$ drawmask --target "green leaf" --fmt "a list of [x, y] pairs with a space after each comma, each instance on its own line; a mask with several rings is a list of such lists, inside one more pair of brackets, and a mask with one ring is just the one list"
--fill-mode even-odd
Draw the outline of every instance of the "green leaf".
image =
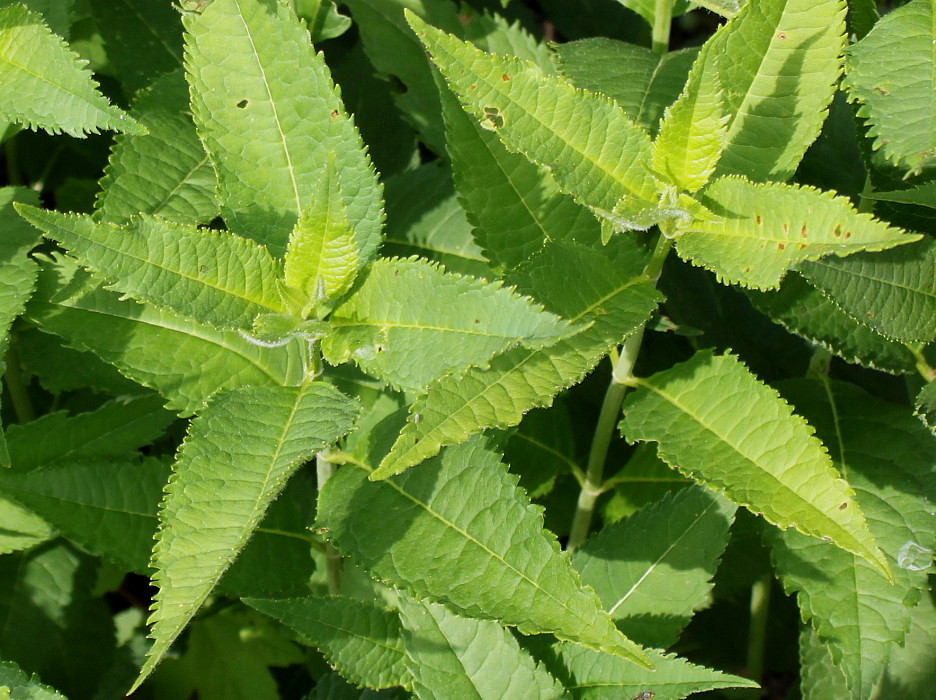
[[182, 30], [180, 12], [170, 3], [155, 3], [144, 0], [92, 0], [89, 4], [98, 30], [102, 36], [108, 59], [115, 68], [128, 95], [152, 83], [155, 76], [182, 67]]
[[[87, 459], [121, 458], [131, 456], [140, 448], [149, 444], [161, 435], [175, 417], [162, 408], [162, 399], [151, 394], [139, 397], [121, 398], [108, 402], [96, 410], [71, 416], [63, 411], [47, 414], [26, 424], [10, 426], [8, 433], [9, 446], [14, 471], [25, 472], [48, 464]], [[54, 441], [47, 438], [55, 435]]]
[[484, 278], [492, 277], [490, 269], [482, 251], [472, 238], [472, 228], [456, 196], [451, 173], [438, 162], [434, 161], [392, 177], [386, 181], [387, 221], [384, 255], [403, 257], [418, 255], [442, 263], [450, 272]]
[[310, 205], [312, 193], [329, 153], [334, 153], [347, 208], [347, 215], [363, 262], [373, 258], [380, 243], [383, 219], [381, 188], [356, 128], [346, 113], [321, 54], [315, 54], [306, 29], [287, 6], [277, 0], [215, 0], [201, 11], [184, 14], [187, 74], [192, 93], [192, 110], [200, 136], [218, 172], [220, 207], [229, 229], [263, 243], [277, 256], [284, 254], [290, 230]]
[[323, 352], [329, 363], [338, 364], [353, 358], [363, 369], [395, 386], [411, 389], [422, 389], [435, 379], [470, 366], [485, 364], [494, 355], [517, 343], [534, 349], [548, 346], [577, 329], [573, 326], [497, 282], [491, 283], [447, 273], [437, 265], [415, 258], [382, 260], [373, 263], [351, 296], [336, 307], [329, 319], [332, 331], [323, 341]]
[[932, 75], [936, 67], [932, 49], [936, 36], [933, 20], [934, 7], [931, 0], [913, 0], [882, 18], [862, 40], [850, 46], [847, 52], [847, 71], [843, 82], [851, 100], [862, 103], [857, 115], [867, 119], [870, 126], [868, 134], [874, 138], [873, 148], [882, 150], [886, 158], [901, 168], [915, 174], [936, 161], [936, 129], [933, 125], [936, 118], [931, 96], [936, 86]]
[[129, 133], [143, 134], [147, 131], [120, 109], [109, 104], [99, 91], [90, 73], [75, 53], [45, 25], [42, 16], [20, 5], [12, 5], [0, 10], [0, 81], [4, 85], [0, 100], [0, 119], [21, 123], [33, 129], [40, 128], [54, 134], [63, 132], [76, 137], [84, 137], [88, 132], [96, 133], [103, 129]]
[[333, 0], [300, 0], [296, 4], [296, 10], [298, 15], [307, 21], [313, 44], [342, 35], [351, 27], [352, 22], [350, 18], [339, 13]]
[[648, 132], [656, 133], [666, 108], [677, 99], [685, 83], [691, 66], [697, 54], [697, 49], [688, 49], [661, 54], [642, 46], [600, 37], [596, 37], [555, 45], [560, 70], [578, 87], [607, 95], [616, 101], [631, 120]]
[[321, 489], [318, 522], [340, 549], [376, 577], [406, 588], [418, 597], [446, 603], [454, 612], [470, 617], [497, 618], [502, 624], [518, 626], [523, 633], [552, 632], [559, 637], [611, 652], [638, 664], [646, 664], [643, 651], [615, 629], [593, 592], [581, 586], [579, 578], [559, 549], [554, 536], [543, 530], [542, 515], [516, 487], [516, 477], [510, 476], [495, 454], [486, 449], [479, 438], [450, 449], [401, 475], [382, 481], [369, 481], [370, 469], [349, 465], [340, 469]]
[[849, 316], [820, 291], [808, 283], [798, 273], [791, 273], [785, 277], [779, 290], [775, 292], [748, 291], [748, 295], [755, 306], [789, 331], [821, 345], [846, 361], [893, 373], [914, 372], [916, 361], [911, 351], [902, 343], [889, 339]]
[[819, 134], [835, 91], [835, 85], [841, 70], [841, 54], [846, 41], [844, 0], [763, 0], [749, 3], [708, 41], [707, 62], [715, 63], [726, 102], [726, 113], [732, 115], [728, 124], [727, 143], [716, 172], [720, 175], [738, 174], [755, 181], [786, 180], [792, 175], [806, 150]]
[[534, 410], [526, 414], [516, 430], [510, 432], [504, 448], [504, 461], [509, 465], [511, 472], [519, 476], [519, 484], [533, 499], [551, 492], [558, 474], [568, 473], [577, 465], [574, 460], [574, 432], [568, 412], [563, 404], [557, 404], [550, 409]]
[[543, 350], [535, 351], [517, 348], [494, 358], [489, 368], [472, 368], [461, 376], [442, 379], [411, 406], [411, 418], [390, 453], [379, 466], [382, 473], [397, 473], [436, 454], [442, 446], [457, 444], [485, 428], [504, 428], [518, 424], [524, 413], [532, 408], [551, 405], [553, 398], [559, 391], [580, 381], [613, 347], [645, 322], [660, 298], [649, 279], [642, 275], [647, 256], [631, 237], [620, 237], [602, 251], [562, 243], [550, 246], [522, 272], [521, 289], [536, 296], [550, 309], [577, 323], [592, 323], [588, 328]]
[[0, 555], [31, 549], [57, 535], [47, 522], [36, 514], [4, 496], [0, 496]]
[[426, 700], [458, 697], [482, 700], [499, 700], [503, 698], [538, 698], [542, 700], [558, 699], [564, 695], [564, 689], [521, 648], [510, 632], [493, 621], [471, 619], [459, 616], [439, 604], [415, 599], [402, 595], [399, 600], [407, 660], [416, 696]]
[[209, 222], [218, 214], [218, 203], [215, 195], [216, 177], [197, 135], [188, 106], [188, 89], [181, 69], [157, 78], [150, 88], [138, 94], [130, 111], [131, 115], [150, 131], [144, 136], [120, 135], [116, 139], [95, 204], [97, 220], [124, 224], [137, 214], [150, 214], [180, 223], [197, 224]]
[[727, 125], [730, 116], [724, 112], [724, 97], [719, 85], [718, 66], [717, 60], [708, 60], [708, 48], [704, 48], [695, 62], [684, 89], [677, 101], [667, 109], [660, 125], [659, 133], [653, 144], [652, 161], [654, 170], [682, 190], [695, 193], [708, 182], [726, 145]]
[[439, 84], [446, 127], [447, 149], [452, 161], [453, 177], [462, 203], [475, 227], [474, 236], [490, 261], [501, 269], [509, 271], [524, 262], [545, 245], [555, 240], [582, 239], [598, 241], [599, 227], [592, 215], [568, 196], [561, 194], [555, 180], [542, 168], [528, 161], [525, 157], [508, 151], [495, 135], [485, 130], [462, 110], [456, 99], [440, 79]]
[[135, 382], [154, 389], [164, 397], [168, 408], [189, 415], [201, 408], [210, 396], [220, 390], [248, 385], [297, 385], [304, 376], [304, 341], [297, 339], [281, 347], [269, 348], [257, 345], [236, 332], [223, 332], [201, 325], [172, 313], [130, 301], [120, 301], [117, 295], [100, 288], [72, 263], [61, 259], [43, 267], [36, 296], [27, 308], [26, 317], [45, 331], [59, 335], [71, 347], [92, 352]]
[[840, 667], [836, 665], [828, 645], [819, 640], [814, 630], [807, 625], [802, 625], [799, 637], [799, 657], [801, 672], [800, 689], [803, 700], [822, 700], [826, 698], [849, 698], [849, 692], [845, 677]]
[[283, 622], [320, 649], [330, 665], [355, 684], [377, 689], [399, 686], [410, 687], [413, 681], [407, 670], [399, 615], [369, 602], [340, 597], [323, 598], [265, 599], [248, 598], [243, 601], [257, 610]]
[[[39, 242], [35, 232], [29, 230], [17, 216], [13, 208], [14, 201], [34, 203], [38, 204], [38, 195], [33, 191], [22, 188], [1, 188], [0, 193], [0, 375], [7, 369], [5, 359], [11, 338], [10, 331], [13, 322], [23, 311], [25, 304], [33, 292], [38, 268], [28, 255]], [[10, 467], [10, 460], [4, 435], [0, 429], [0, 467]]]
[[42, 683], [36, 674], [29, 676], [15, 663], [7, 661], [0, 661], [0, 688], [7, 693], [7, 697], [19, 700], [68, 700], [54, 689]]
[[920, 184], [912, 188], [886, 192], [873, 192], [861, 195], [869, 199], [890, 202], [923, 206], [936, 209], [936, 181], [928, 181]]
[[850, 316], [887, 337], [906, 342], [928, 342], [936, 338], [936, 242], [927, 237], [915, 243], [878, 255], [860, 255], [847, 260], [829, 259], [803, 265], [798, 269], [808, 282], [819, 289]]
[[689, 360], [637, 382], [638, 389], [625, 399], [625, 416], [620, 429], [630, 441], [658, 441], [660, 458], [689, 476], [717, 490], [781, 528], [793, 527], [808, 535], [826, 538], [836, 545], [868, 560], [879, 572], [891, 578], [890, 566], [874, 539], [847, 483], [840, 478], [822, 444], [814, 437], [812, 428], [772, 390], [761, 383], [732, 355], [716, 356], [702, 350]]
[[789, 268], [799, 263], [815, 260], [828, 255], [845, 256], [862, 251], [879, 251], [917, 240], [921, 236], [906, 233], [855, 209], [848, 199], [806, 186], [773, 183], [757, 184], [738, 176], [717, 179], [702, 194], [699, 201], [716, 216], [701, 217], [677, 226], [677, 249], [681, 257], [714, 271], [721, 281], [759, 289], [776, 288]]
[[558, 658], [548, 667], [577, 700], [612, 700], [653, 698], [657, 700], [679, 700], [691, 694], [713, 689], [736, 688], [758, 688], [757, 684], [752, 681], [693, 664], [679, 657], [651, 650], [647, 652], [656, 669], [651, 672], [609, 654], [603, 654], [570, 644], [558, 644], [554, 648]]
[[917, 395], [915, 401], [915, 410], [916, 414], [925, 425], [936, 435], [936, 382], [931, 381], [922, 388]]
[[318, 679], [312, 692], [307, 696], [307, 700], [408, 700], [413, 696], [400, 688], [396, 688], [377, 691], [356, 688], [343, 679], [338, 673], [331, 672]]
[[448, 85], [483, 128], [496, 132], [508, 148], [551, 170], [560, 188], [591, 208], [600, 217], [610, 220], [619, 201], [625, 197], [648, 209], [656, 205], [660, 187], [646, 166], [650, 158], [650, 140], [646, 133], [632, 123], [616, 104], [603, 96], [576, 89], [563, 78], [545, 73], [532, 62], [487, 54], [428, 25], [414, 15], [409, 15], [412, 26], [426, 46]]
[[[654, 25], [655, 16], [657, 7], [655, 0], [617, 0], [622, 4], [641, 16], [652, 26]], [[674, 17], [682, 14], [692, 7], [691, 3], [686, 0], [673, 0], [669, 3], [671, 6], [670, 11]]]
[[309, 299], [308, 306], [313, 309], [338, 297], [347, 291], [353, 281], [360, 262], [359, 253], [347, 215], [347, 208], [333, 154], [330, 154], [320, 180], [316, 184], [311, 204], [300, 216], [290, 237], [284, 263], [284, 281], [287, 286], [300, 291]]
[[149, 303], [216, 327], [221, 330], [249, 328], [254, 318], [262, 313], [281, 313], [286, 310], [276, 286], [278, 274], [277, 264], [263, 247], [227, 232], [200, 229], [148, 216], [133, 219], [122, 227], [104, 223], [96, 223], [87, 215], [68, 215], [21, 205], [18, 210], [28, 221], [67, 248], [70, 253], [113, 288], [139, 301]]
[[702, 487], [694, 486], [668, 495], [625, 519], [604, 528], [574, 554], [573, 563], [584, 583], [595, 589], [605, 608], [625, 634], [648, 646], [665, 649], [674, 643], [694, 612], [708, 604], [712, 585], [711, 581], [727, 542], [736, 506]]
[[913, 548], [933, 550], [936, 545], [936, 516], [925, 495], [933, 489], [934, 438], [904, 410], [876, 399], [849, 384], [800, 380], [784, 384], [784, 391], [792, 396], [825, 441], [837, 467], [849, 480], [876, 540], [896, 565], [892, 568], [896, 585], [885, 578], [877, 567], [826, 543], [791, 532], [776, 535], [772, 556], [787, 592], [796, 591], [802, 615], [816, 630], [820, 640], [828, 644], [836, 665], [843, 671], [853, 699], [870, 698], [893, 650], [903, 642], [910, 625], [910, 609], [927, 591], [927, 563], [917, 564], [905, 554]]
[[179, 451], [160, 511], [160, 527], [153, 557], [158, 588], [151, 617], [153, 645], [134, 688], [146, 678], [207, 597], [220, 576], [237, 555], [269, 506], [298, 465], [348, 432], [357, 415], [356, 404], [329, 385], [315, 382], [294, 388], [245, 388], [222, 393], [191, 423], [185, 443]]
[[881, 697], [892, 697], [904, 700], [926, 700], [932, 691], [936, 666], [936, 608], [931, 597], [924, 596], [920, 603], [910, 611], [912, 624], [903, 646], [893, 650], [891, 659], [880, 687]]

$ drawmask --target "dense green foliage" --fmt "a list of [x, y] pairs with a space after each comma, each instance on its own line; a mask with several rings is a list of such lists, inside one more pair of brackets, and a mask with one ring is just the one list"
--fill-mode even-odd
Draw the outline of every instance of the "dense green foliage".
[[271, 698], [677, 699], [686, 697], [925, 700], [936, 683], [936, 608], [929, 583], [936, 546], [936, 85], [936, 2], [852, 0], [217, 0], [0, 0], [0, 137], [7, 186], [0, 188], [0, 409], [0, 698]]

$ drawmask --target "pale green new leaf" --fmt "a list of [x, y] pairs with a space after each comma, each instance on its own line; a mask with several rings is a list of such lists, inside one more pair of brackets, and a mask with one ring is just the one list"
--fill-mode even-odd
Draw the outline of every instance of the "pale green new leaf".
[[[652, 27], [654, 24], [655, 14], [658, 3], [654, 0], [617, 0], [622, 4], [635, 12], [645, 19]], [[667, 0], [671, 6], [671, 11], [673, 16], [678, 16], [682, 14], [692, 7], [692, 4], [686, 0]]]
[[711, 44], [703, 49], [695, 63], [682, 93], [675, 103], [667, 108], [652, 149], [652, 162], [654, 170], [681, 190], [695, 192], [704, 186], [711, 176], [726, 144], [727, 124], [730, 116], [724, 111], [724, 99], [719, 80], [717, 59], [708, 60]]
[[358, 685], [378, 689], [396, 686], [411, 687], [412, 680], [407, 669], [399, 615], [375, 604], [344, 597], [273, 599], [245, 598], [244, 602], [257, 610], [280, 620], [318, 648], [331, 666], [340, 672], [343, 677]]
[[358, 413], [356, 404], [329, 385], [316, 382], [293, 388], [245, 388], [218, 394], [192, 423], [176, 461], [160, 510], [160, 526], [152, 562], [157, 570], [155, 581], [159, 587], [150, 619], [154, 642], [135, 687], [146, 678], [207, 597], [220, 577], [243, 547], [269, 505], [296, 467], [349, 431]]
[[541, 351], [516, 348], [494, 358], [489, 368], [472, 368], [461, 376], [442, 379], [411, 406], [411, 419], [380, 466], [379, 473], [397, 473], [436, 454], [442, 446], [457, 444], [486, 428], [507, 428], [519, 423], [524, 413], [533, 408], [551, 405], [554, 396], [561, 390], [577, 383], [617, 344], [647, 320], [660, 298], [651, 281], [641, 274], [648, 258], [632, 237], [620, 237], [602, 250], [566, 244], [549, 245], [519, 276], [520, 289], [538, 298], [550, 309], [576, 323], [592, 323], [588, 328]]
[[819, 134], [835, 91], [835, 85], [841, 70], [841, 53], [846, 41], [845, 23], [846, 5], [844, 0], [762, 0], [748, 3], [708, 41], [707, 61], [715, 63], [730, 120], [728, 125], [727, 144], [715, 173], [742, 175], [756, 181], [785, 180], [792, 175], [806, 150]]
[[827, 255], [845, 256], [862, 251], [879, 251], [918, 240], [921, 236], [906, 233], [855, 209], [849, 199], [804, 186], [775, 183], [758, 184], [739, 177], [725, 177], [714, 181], [701, 195], [700, 202], [715, 215], [696, 218], [677, 227], [677, 249], [681, 257], [715, 272], [720, 281], [758, 289], [777, 288], [788, 269], [799, 263], [816, 260]]
[[125, 458], [134, 455], [139, 448], [149, 444], [161, 435], [174, 418], [173, 414], [162, 408], [163, 400], [152, 394], [139, 397], [114, 399], [95, 410], [71, 416], [62, 411], [47, 414], [26, 424], [10, 426], [8, 430], [9, 446], [13, 469], [18, 472], [25, 472], [48, 464], [87, 459]]
[[608, 219], [621, 199], [625, 197], [646, 208], [655, 207], [660, 187], [646, 166], [650, 158], [650, 139], [646, 133], [630, 121], [621, 108], [604, 96], [577, 89], [563, 78], [547, 74], [531, 62], [487, 54], [436, 29], [410, 14], [411, 25], [423, 41], [448, 85], [483, 128], [496, 132], [508, 148], [551, 170], [560, 188], [594, 210], [598, 216]]
[[570, 197], [561, 193], [554, 179], [542, 168], [528, 161], [524, 156], [510, 152], [495, 135], [485, 130], [460, 107], [456, 99], [440, 79], [439, 84], [446, 127], [447, 149], [452, 162], [453, 175], [460, 199], [475, 227], [474, 236], [490, 261], [508, 272], [528, 259], [545, 245], [555, 240], [584, 239], [598, 240], [599, 226], [594, 217]]
[[0, 661], [0, 692], [5, 691], [6, 697], [12, 700], [67, 700], [64, 696], [49, 686], [42, 683], [36, 674], [29, 676], [15, 663], [8, 661]]
[[329, 155], [320, 178], [314, 187], [311, 204], [300, 216], [289, 239], [284, 262], [284, 281], [286, 285], [301, 292], [308, 301], [309, 311], [342, 295], [350, 286], [358, 269], [360, 256], [347, 215], [347, 209], [333, 153]]
[[0, 555], [31, 549], [44, 542], [55, 537], [56, 533], [50, 524], [36, 514], [4, 496], [0, 496]]
[[851, 317], [887, 337], [906, 342], [928, 342], [936, 338], [936, 243], [929, 237], [918, 242], [876, 255], [859, 255], [847, 260], [831, 258], [817, 262], [803, 264], [798, 271], [813, 285], [819, 289]]
[[319, 495], [318, 523], [344, 554], [353, 558], [374, 576], [407, 589], [416, 596], [445, 603], [456, 613], [518, 626], [523, 633], [554, 632], [558, 637], [612, 653], [645, 666], [645, 653], [616, 629], [593, 592], [583, 586], [553, 535], [543, 529], [542, 511], [533, 507], [496, 456], [478, 438], [459, 446], [448, 448], [438, 456], [402, 474], [383, 481], [369, 481], [370, 467], [346, 465], [330, 478]]
[[458, 201], [452, 180], [452, 173], [437, 160], [391, 177], [386, 181], [387, 211], [386, 239], [382, 252], [386, 255], [404, 257], [418, 255], [441, 263], [451, 272], [483, 278], [494, 278], [482, 251], [472, 238], [472, 227]]
[[806, 534], [823, 538], [868, 560], [877, 570], [891, 578], [889, 564], [874, 539], [847, 483], [840, 478], [821, 442], [813, 436], [813, 429], [773, 390], [761, 383], [733, 355], [715, 356], [703, 350], [689, 360], [637, 382], [638, 390], [626, 397], [621, 431], [631, 441], [657, 441], [660, 457], [690, 477], [717, 490], [783, 529], [794, 527]]
[[124, 223], [137, 214], [150, 214], [181, 223], [200, 224], [210, 222], [218, 213], [218, 203], [215, 195], [216, 177], [197, 135], [188, 107], [189, 96], [183, 73], [180, 69], [158, 78], [150, 88], [138, 94], [130, 110], [131, 115], [147, 128], [149, 133], [143, 136], [121, 135], [116, 138], [96, 202], [96, 219], [113, 223]]
[[88, 215], [68, 215], [21, 205], [17, 209], [28, 221], [58, 242], [111, 288], [139, 301], [152, 304], [223, 330], [250, 328], [255, 317], [263, 313], [282, 313], [287, 310], [277, 288], [278, 265], [263, 247], [228, 232], [200, 229], [149, 216], [134, 218], [122, 227], [93, 221]]
[[800, 380], [783, 385], [824, 439], [837, 467], [849, 480], [876, 539], [892, 561], [895, 585], [867, 562], [828, 544], [793, 532], [776, 533], [772, 555], [779, 575], [787, 591], [796, 591], [803, 618], [815, 628], [820, 640], [828, 644], [836, 666], [842, 670], [854, 700], [871, 697], [892, 652], [903, 642], [910, 625], [910, 608], [927, 592], [927, 562], [917, 562], [908, 552], [931, 550], [936, 546], [936, 513], [926, 495], [933, 493], [936, 441], [908, 412], [874, 398], [849, 384]]
[[595, 589], [605, 608], [625, 634], [646, 645], [666, 649], [674, 643], [694, 612], [708, 604], [714, 574], [727, 542], [736, 506], [725, 499], [697, 485], [668, 495], [627, 518], [607, 526], [574, 553], [573, 562], [584, 583]]
[[402, 594], [399, 602], [407, 662], [416, 696], [423, 700], [444, 700], [455, 697], [476, 700], [501, 700], [505, 698], [547, 700], [555, 700], [564, 696], [564, 690], [518, 643], [511, 633], [494, 621], [465, 618], [455, 614], [442, 605], [412, 598]]
[[748, 295], [756, 307], [789, 331], [821, 345], [848, 362], [855, 363], [893, 373], [906, 373], [915, 371], [916, 360], [906, 345], [883, 336], [845, 313], [820, 291], [808, 283], [798, 273], [790, 273], [785, 277], [779, 291], [773, 292], [748, 291]]
[[192, 110], [198, 130], [218, 173], [221, 210], [229, 229], [267, 245], [275, 256], [285, 253], [288, 236], [307, 207], [328, 154], [334, 152], [347, 208], [347, 217], [363, 262], [373, 258], [380, 243], [383, 218], [380, 185], [355, 126], [346, 113], [322, 55], [313, 51], [305, 25], [280, 0], [214, 0], [201, 11], [184, 14], [186, 41], [185, 65], [192, 93]]
[[326, 360], [335, 365], [352, 358], [367, 372], [395, 386], [416, 390], [423, 389], [433, 380], [470, 366], [486, 364], [493, 356], [518, 343], [536, 349], [548, 346], [579, 329], [497, 282], [491, 283], [447, 273], [440, 266], [415, 258], [407, 260], [387, 259], [374, 262], [352, 294], [335, 308], [329, 319], [332, 331], [323, 341], [322, 347]]
[[40, 128], [54, 134], [63, 132], [77, 138], [104, 130], [143, 134], [147, 131], [120, 109], [111, 105], [101, 94], [85, 64], [67, 45], [46, 26], [41, 15], [17, 4], [0, 9], [0, 82], [3, 86], [0, 96], [0, 119], [21, 123], [33, 129]]
[[698, 50], [688, 49], [661, 54], [646, 47], [600, 37], [596, 37], [555, 45], [560, 69], [577, 87], [604, 94], [616, 101], [630, 119], [649, 133], [656, 133], [665, 108], [672, 104], [680, 94]]
[[618, 700], [645, 697], [657, 700], [679, 700], [695, 693], [715, 689], [738, 688], [758, 688], [757, 684], [750, 680], [693, 664], [677, 656], [654, 651], [647, 651], [655, 670], [651, 672], [609, 654], [604, 654], [566, 643], [554, 646], [558, 658], [548, 668], [578, 700]]
[[45, 331], [60, 336], [69, 347], [93, 353], [135, 382], [155, 390], [165, 398], [167, 407], [188, 416], [202, 407], [210, 396], [220, 390], [248, 385], [286, 386], [299, 384], [304, 375], [305, 342], [297, 339], [281, 347], [268, 348], [253, 343], [237, 332], [215, 330], [169, 312], [131, 301], [120, 301], [117, 295], [101, 288], [73, 263], [64, 258], [45, 265], [39, 279], [39, 290], [26, 309], [26, 317]]
[[936, 85], [934, 78], [936, 63], [933, 52], [936, 30], [933, 14], [936, 8], [931, 0], [913, 0], [882, 18], [861, 41], [848, 48], [847, 55], [848, 69], [844, 81], [851, 100], [862, 103], [857, 115], [868, 119], [870, 136], [874, 137], [874, 148], [882, 150], [887, 159], [914, 174], [936, 161], [936, 107], [932, 98]]
[[[34, 261], [27, 256], [39, 242], [35, 232], [26, 227], [13, 209], [14, 201], [39, 204], [37, 193], [23, 188], [1, 188], [0, 193], [0, 375], [6, 370], [5, 358], [10, 341], [10, 329], [14, 321], [21, 313], [34, 288], [38, 269]], [[0, 428], [0, 467], [11, 466], [3, 431]]]

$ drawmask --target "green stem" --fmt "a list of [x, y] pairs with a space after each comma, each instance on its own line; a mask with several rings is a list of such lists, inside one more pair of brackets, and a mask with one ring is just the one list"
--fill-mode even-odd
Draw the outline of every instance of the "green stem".
[[27, 423], [35, 419], [35, 413], [27, 390], [20, 371], [20, 365], [12, 338], [5, 359], [6, 368], [4, 375], [4, 380], [19, 423]]
[[[342, 562], [341, 555], [331, 544], [326, 542], [324, 546], [324, 554], [326, 565], [326, 578], [329, 595], [337, 595], [340, 591], [341, 584]], [[318, 488], [320, 494], [328, 479], [335, 473], [335, 465], [326, 458], [322, 452], [316, 456], [316, 468]]]
[[669, 46], [672, 21], [673, 0], [655, 0], [654, 17], [654, 21], [652, 31], [652, 50], [659, 54], [664, 55], [668, 52]]
[[[768, 572], [752, 584], [750, 609], [751, 613], [746, 663], [747, 677], [759, 683], [763, 673], [767, 623], [769, 614], [772, 577]], [[755, 697], [759, 697], [760, 691], [757, 689]]]
[[927, 361], [923, 351], [924, 346], [922, 344], [918, 345], [913, 345], [907, 344], [908, 349], [912, 352], [916, 360], [916, 367], [921, 375], [927, 383], [936, 380], [936, 371]]
[[[608, 451], [620, 414], [624, 396], [632, 383], [632, 374], [644, 335], [645, 327], [641, 327], [625, 340], [620, 352], [614, 361], [611, 380], [605, 394], [591, 445], [585, 474], [571, 526], [567, 546], [568, 551], [573, 551], [587, 539], [597, 499], [604, 492], [603, 473]], [[673, 241], [659, 234], [652, 255], [643, 273], [656, 282]]]
[[22, 181], [20, 177], [18, 163], [18, 154], [15, 136], [4, 142], [3, 147], [5, 157], [8, 183], [13, 186], [21, 185]]

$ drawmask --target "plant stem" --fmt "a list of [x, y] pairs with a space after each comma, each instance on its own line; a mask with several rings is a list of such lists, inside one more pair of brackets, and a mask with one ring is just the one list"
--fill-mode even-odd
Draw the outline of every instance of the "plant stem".
[[[603, 473], [608, 451], [620, 413], [624, 396], [632, 381], [632, 374], [644, 335], [645, 327], [641, 327], [625, 340], [620, 352], [614, 361], [611, 380], [605, 394], [591, 445], [585, 474], [572, 523], [566, 549], [571, 553], [587, 539], [597, 498], [604, 492]], [[660, 234], [657, 239], [651, 258], [643, 273], [656, 282], [672, 244], [671, 240]]]
[[916, 360], [916, 367], [921, 375], [927, 383], [936, 380], [936, 370], [929, 365], [923, 352], [923, 345], [915, 345], [907, 344], [907, 346], [913, 354]]
[[[771, 573], [767, 573], [752, 584], [750, 610], [751, 614], [746, 662], [747, 678], [759, 682], [763, 674], [764, 656], [767, 622], [769, 613], [772, 578]], [[755, 690], [758, 695], [754, 697], [759, 697], [760, 690]]]
[[652, 50], [658, 54], [665, 55], [668, 51], [669, 47], [672, 18], [673, 0], [655, 0], [654, 17], [654, 21], [652, 31]]
[[27, 423], [35, 419], [35, 413], [27, 390], [22, 378], [18, 357], [14, 345], [15, 341], [11, 338], [9, 347], [6, 354], [5, 361], [6, 367], [4, 375], [4, 380], [19, 423]]
[[[337, 595], [340, 591], [341, 583], [342, 561], [340, 553], [327, 541], [324, 546], [324, 554], [326, 565], [326, 578], [329, 595]], [[322, 452], [316, 455], [316, 468], [318, 488], [320, 494], [325, 484], [335, 471], [335, 465], [326, 458]]]

